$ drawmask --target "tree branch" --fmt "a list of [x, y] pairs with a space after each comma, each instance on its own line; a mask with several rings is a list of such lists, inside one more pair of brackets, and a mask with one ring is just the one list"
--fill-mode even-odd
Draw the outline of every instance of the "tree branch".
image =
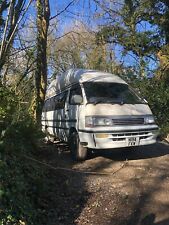
[[50, 20], [52, 20], [60, 15], [68, 9], [75, 1], [76, 0], [72, 0], [66, 7], [55, 15], [50, 18]]
[[5, 51], [7, 51], [9, 46], [11, 42], [18, 27], [20, 23], [28, 9], [32, 1], [33, 0], [29, 0], [29, 1], [22, 15], [16, 24], [11, 35], [5, 48]]

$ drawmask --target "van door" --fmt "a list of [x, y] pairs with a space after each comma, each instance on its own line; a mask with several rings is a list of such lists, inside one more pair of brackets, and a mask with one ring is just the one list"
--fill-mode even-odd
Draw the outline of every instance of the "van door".
[[67, 104], [65, 108], [65, 116], [67, 123], [67, 129], [68, 127], [70, 131], [71, 128], [76, 128], [74, 129], [78, 130], [79, 111], [80, 104], [74, 103], [73, 98], [73, 96], [78, 95], [80, 95], [82, 99], [82, 92], [81, 87], [78, 83], [77, 85], [73, 85], [70, 89], [69, 98]]

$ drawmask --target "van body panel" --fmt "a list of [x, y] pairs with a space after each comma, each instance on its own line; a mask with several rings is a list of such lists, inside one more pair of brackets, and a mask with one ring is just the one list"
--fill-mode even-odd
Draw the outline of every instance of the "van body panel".
[[117, 104], [96, 104], [98, 105], [91, 104], [87, 104], [85, 107], [85, 114], [86, 116], [95, 115], [119, 116], [123, 116], [127, 115], [129, 116], [136, 115], [134, 116], [141, 115], [148, 115], [148, 114], [152, 115], [152, 113], [148, 105], [144, 104], [134, 104], [136, 105], [129, 104], [125, 104], [121, 105]]

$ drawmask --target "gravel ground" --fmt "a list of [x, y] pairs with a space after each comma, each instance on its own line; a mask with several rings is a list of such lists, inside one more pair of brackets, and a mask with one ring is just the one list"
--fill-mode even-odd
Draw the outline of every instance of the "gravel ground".
[[124, 150], [102, 150], [90, 154], [89, 159], [81, 163], [76, 163], [71, 160], [70, 154], [66, 146], [61, 143], [56, 143], [52, 145], [46, 145], [41, 148], [37, 155], [37, 159], [52, 166], [50, 169], [47, 167], [48, 178], [46, 182], [48, 190], [43, 200], [46, 216], [47, 225], [70, 225], [74, 224], [79, 225], [163, 225], [169, 225], [169, 144], [161, 142], [150, 146], [135, 148], [134, 151]]

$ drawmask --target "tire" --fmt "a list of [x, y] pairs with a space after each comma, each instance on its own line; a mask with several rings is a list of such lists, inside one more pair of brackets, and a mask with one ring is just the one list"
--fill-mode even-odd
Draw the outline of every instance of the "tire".
[[78, 161], [82, 161], [86, 159], [87, 157], [87, 148], [81, 145], [80, 142], [79, 137], [76, 131], [73, 131], [70, 135], [69, 140], [69, 144], [72, 157], [73, 160]]

